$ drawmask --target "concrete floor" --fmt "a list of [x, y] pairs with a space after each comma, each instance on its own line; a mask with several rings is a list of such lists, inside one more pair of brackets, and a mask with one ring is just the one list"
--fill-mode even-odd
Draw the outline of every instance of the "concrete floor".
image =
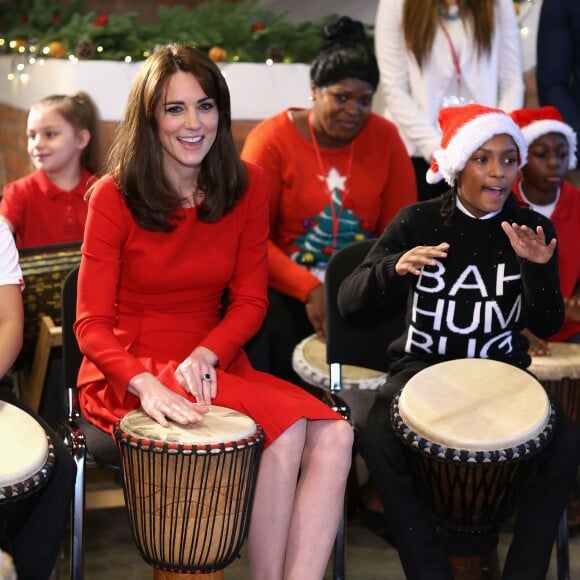
[[[130, 580], [149, 579], [153, 577], [153, 569], [141, 559], [133, 542], [125, 508], [91, 509], [86, 515], [85, 564], [85, 580]], [[346, 580], [405, 580], [396, 552], [389, 543], [369, 530], [362, 522], [359, 514], [355, 512], [348, 517], [347, 535]], [[251, 580], [247, 555], [243, 548], [240, 557], [225, 570], [225, 580]], [[580, 578], [580, 533], [572, 533], [570, 541], [571, 580]], [[505, 557], [511, 536], [507, 529], [501, 533], [498, 551], [500, 564]], [[58, 567], [57, 580], [65, 580], [69, 578], [69, 565], [65, 549]], [[554, 550], [550, 570], [546, 580], [558, 580]], [[333, 580], [333, 567], [330, 561], [324, 580]]]

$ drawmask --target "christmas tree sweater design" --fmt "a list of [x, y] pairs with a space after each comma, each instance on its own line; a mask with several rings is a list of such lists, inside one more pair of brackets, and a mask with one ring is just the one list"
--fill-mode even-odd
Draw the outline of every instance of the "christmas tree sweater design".
[[374, 236], [373, 232], [365, 227], [363, 223], [349, 208], [347, 176], [344, 176], [333, 166], [326, 176], [317, 175], [317, 177], [326, 188], [329, 193], [329, 202], [317, 215], [306, 218], [303, 223], [305, 230], [303, 234], [294, 240], [294, 244], [299, 250], [291, 254], [292, 259], [299, 263], [309, 266], [325, 266], [333, 252], [356, 241], [360, 241]]

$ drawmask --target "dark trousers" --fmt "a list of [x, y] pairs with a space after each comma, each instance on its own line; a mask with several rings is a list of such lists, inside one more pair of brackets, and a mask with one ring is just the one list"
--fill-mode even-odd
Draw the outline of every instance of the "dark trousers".
[[[8, 386], [0, 383], [0, 400], [13, 404], [26, 412], [41, 424], [50, 437], [55, 449], [55, 465], [46, 485], [39, 492], [37, 502], [31, 514], [22, 525], [14, 537], [1, 539], [3, 549], [11, 553], [14, 560], [19, 580], [44, 580], [48, 578], [55, 566], [60, 551], [72, 498], [76, 473], [76, 467], [70, 453], [45, 421], [35, 414], [20, 401]], [[4, 443], [10, 445], [9, 441]]]
[[292, 355], [295, 347], [300, 341], [313, 333], [313, 328], [306, 314], [305, 305], [298, 300], [270, 289], [269, 294], [270, 305], [268, 310], [267, 321], [269, 333], [269, 345], [270, 371], [273, 375], [304, 387], [303, 382], [293, 369], [292, 364]]
[[[419, 496], [409, 469], [403, 445], [392, 430], [389, 412], [392, 396], [416, 373], [427, 365], [416, 363], [389, 377], [386, 385], [377, 398], [359, 438], [359, 449], [367, 464], [389, 518], [393, 539], [408, 580], [452, 580], [452, 575], [447, 559], [444, 540], [438, 533], [428, 506]], [[580, 458], [580, 431], [567, 417], [556, 402], [557, 410], [557, 425], [552, 441], [540, 452], [539, 465], [518, 506], [513, 536], [504, 567], [503, 578], [511, 580], [544, 580], [549, 566], [551, 553], [560, 519], [574, 485]]]

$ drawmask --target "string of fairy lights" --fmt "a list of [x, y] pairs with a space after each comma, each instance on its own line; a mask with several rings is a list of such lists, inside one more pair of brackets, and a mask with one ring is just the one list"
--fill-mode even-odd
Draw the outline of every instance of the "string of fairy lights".
[[[105, 47], [97, 43], [83, 54], [82, 46], [74, 52], [67, 51], [63, 43], [56, 40], [41, 45], [35, 38], [8, 39], [0, 36], [0, 54], [5, 54], [10, 60], [6, 77], [8, 81], [26, 84], [36, 68], [43, 66], [49, 58], [65, 59], [73, 65], [84, 59], [99, 58], [104, 53]], [[522, 41], [530, 41], [530, 34], [535, 36], [536, 30], [531, 24], [537, 21], [537, 16], [542, 0], [522, 0], [513, 2], [517, 13]], [[229, 56], [221, 46], [214, 46], [208, 52], [211, 58], [217, 62], [223, 62], [227, 60], [234, 62], [241, 60], [236, 54]], [[266, 54], [263, 63], [269, 65], [278, 62], [290, 62], [292, 59], [285, 59], [283, 55], [277, 55], [273, 50], [272, 55]], [[137, 59], [129, 53], [119, 59], [127, 63], [131, 63]], [[153, 49], [144, 49], [139, 57], [143, 59], [147, 58]]]

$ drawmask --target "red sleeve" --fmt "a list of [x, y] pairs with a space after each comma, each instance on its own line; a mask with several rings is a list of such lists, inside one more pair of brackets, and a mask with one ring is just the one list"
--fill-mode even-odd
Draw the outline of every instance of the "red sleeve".
[[74, 329], [81, 350], [86, 357], [95, 364], [121, 402], [125, 396], [129, 380], [136, 375], [146, 371], [139, 361], [126, 350], [113, 331], [116, 318], [116, 296], [119, 278], [121, 249], [127, 234], [130, 215], [121, 195], [113, 184], [112, 179], [107, 176], [98, 183], [89, 201], [89, 207], [82, 250], [83, 254], [79, 272], [77, 299], [77, 314]]
[[239, 235], [239, 242], [234, 274], [229, 284], [229, 304], [225, 315], [222, 319], [200, 344], [212, 350], [218, 356], [220, 367], [227, 368], [243, 346], [259, 329], [265, 317], [268, 305], [267, 294], [268, 273], [267, 246], [269, 232], [268, 223], [268, 202], [266, 180], [262, 169], [248, 164], [249, 183], [248, 188], [242, 199], [233, 211], [237, 214], [237, 224]]
[[[271, 233], [276, 231], [279, 212], [279, 207], [283, 186], [282, 152], [277, 145], [277, 140], [284, 127], [278, 123], [278, 116], [271, 120], [267, 120], [259, 124], [250, 132], [245, 141], [241, 154], [244, 159], [262, 167], [266, 173], [269, 203], [269, 220]], [[305, 268], [293, 260], [270, 239], [268, 243], [268, 252], [269, 286], [275, 290], [304, 302], [312, 290], [321, 282]]]

